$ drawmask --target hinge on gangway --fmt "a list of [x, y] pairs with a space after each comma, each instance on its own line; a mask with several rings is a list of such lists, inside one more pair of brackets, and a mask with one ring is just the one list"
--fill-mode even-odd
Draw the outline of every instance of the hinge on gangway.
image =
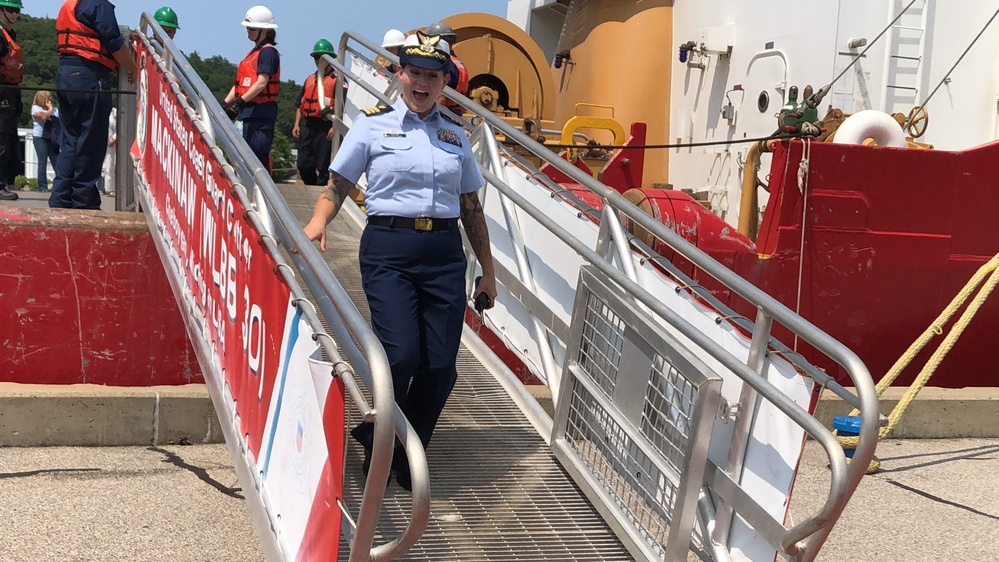
[[717, 416], [718, 420], [725, 424], [736, 421], [742, 408], [742, 404], [738, 402], [733, 404], [722, 399]]

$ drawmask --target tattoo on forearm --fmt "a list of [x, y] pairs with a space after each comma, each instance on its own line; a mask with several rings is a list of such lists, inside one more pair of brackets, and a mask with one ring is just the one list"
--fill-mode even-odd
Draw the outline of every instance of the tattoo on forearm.
[[460, 195], [461, 210], [460, 215], [469, 241], [480, 263], [491, 262], [491, 252], [487, 227], [482, 206], [476, 192]]
[[331, 173], [331, 184], [323, 192], [321, 197], [331, 202], [334, 208], [330, 220], [337, 215], [343, 203], [348, 196], [350, 191], [354, 186], [354, 184], [339, 174]]

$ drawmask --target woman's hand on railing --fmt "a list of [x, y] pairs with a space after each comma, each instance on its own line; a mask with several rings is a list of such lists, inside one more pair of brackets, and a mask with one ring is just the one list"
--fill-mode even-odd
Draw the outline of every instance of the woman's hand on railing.
[[310, 241], [318, 241], [320, 251], [325, 253], [326, 245], [326, 225], [324, 221], [313, 218], [304, 228], [304, 232]]

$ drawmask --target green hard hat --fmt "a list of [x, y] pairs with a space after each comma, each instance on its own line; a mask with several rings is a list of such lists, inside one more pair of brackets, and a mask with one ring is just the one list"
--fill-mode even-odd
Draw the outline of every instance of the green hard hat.
[[[331, 42], [325, 39], [319, 39], [314, 45], [312, 50], [311, 55], [317, 55], [327, 54], [335, 58], [336, 54]], [[1, 2], [5, 0], [0, 0]]]
[[8, 7], [12, 8], [23, 9], [23, 5], [21, 0], [0, 0], [0, 7]]
[[[177, 16], [174, 10], [167, 6], [163, 6], [155, 12], [154, 17], [155, 21], [160, 24], [161, 27], [168, 28], [180, 29]], [[5, 0], [0, 0], [0, 2], [7, 1]]]

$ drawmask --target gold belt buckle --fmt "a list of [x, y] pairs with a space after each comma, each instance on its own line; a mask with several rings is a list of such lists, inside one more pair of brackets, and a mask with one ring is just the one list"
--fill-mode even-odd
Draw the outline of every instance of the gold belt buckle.
[[414, 223], [415, 229], [419, 231], [431, 231], [433, 227], [433, 219], [429, 217], [416, 217]]

